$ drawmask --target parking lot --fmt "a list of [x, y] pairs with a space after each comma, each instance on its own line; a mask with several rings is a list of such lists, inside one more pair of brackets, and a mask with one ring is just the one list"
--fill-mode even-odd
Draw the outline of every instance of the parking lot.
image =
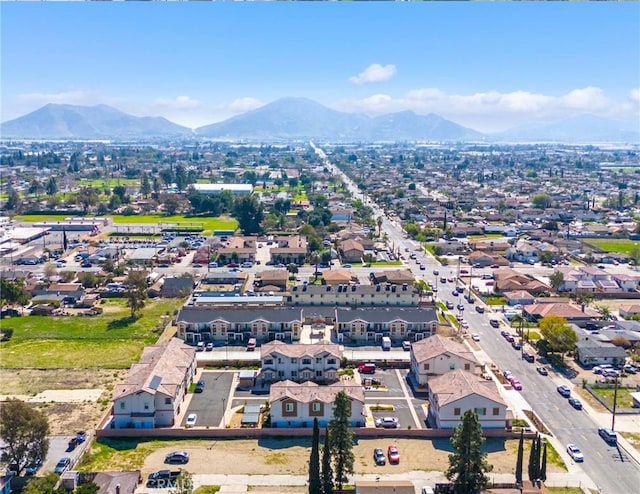
[[[191, 413], [197, 413], [196, 427], [224, 427], [223, 413], [225, 409], [229, 411], [243, 406], [248, 403], [257, 403], [264, 404], [268, 399], [268, 386], [258, 392], [253, 391], [232, 389], [237, 373], [220, 371], [202, 371], [201, 378], [205, 383], [203, 393], [194, 393], [180, 425], [184, 427], [186, 418]], [[401, 427], [423, 428], [426, 424], [425, 414], [423, 409], [424, 399], [414, 397], [412, 389], [406, 379], [408, 369], [394, 370], [396, 369], [384, 370], [377, 369], [375, 374], [362, 377], [372, 377], [384, 384], [379, 390], [374, 388], [367, 388], [365, 392], [365, 404], [369, 406], [378, 405], [393, 405], [394, 411], [372, 411], [373, 418], [392, 416], [397, 418]], [[226, 421], [231, 413], [227, 412]], [[419, 419], [417, 424], [414, 413]]]

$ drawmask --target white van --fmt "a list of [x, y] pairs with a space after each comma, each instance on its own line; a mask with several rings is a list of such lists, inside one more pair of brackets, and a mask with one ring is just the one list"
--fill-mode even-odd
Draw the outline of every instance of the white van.
[[381, 345], [383, 350], [390, 350], [391, 348], [391, 341], [390, 337], [386, 336], [385, 336], [383, 337], [382, 338]]

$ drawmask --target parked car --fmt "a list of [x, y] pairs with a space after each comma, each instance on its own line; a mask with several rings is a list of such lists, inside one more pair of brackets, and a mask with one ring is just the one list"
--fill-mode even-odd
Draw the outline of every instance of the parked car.
[[456, 306], [458, 310], [463, 311], [464, 309], [464, 305], [462, 303], [458, 303], [460, 304], [456, 304], [458, 305]]
[[397, 418], [395, 417], [381, 417], [375, 419], [375, 423], [376, 427], [387, 428], [399, 428], [399, 422]]
[[250, 338], [247, 343], [247, 351], [255, 351], [257, 345], [257, 341], [256, 338]]
[[513, 379], [511, 382], [512, 386], [514, 390], [521, 391], [523, 388], [521, 382], [517, 379]]
[[411, 349], [411, 342], [406, 340], [402, 342], [402, 347], [404, 351], [410, 351]]
[[387, 454], [389, 461], [390, 464], [399, 464], [400, 460], [399, 450], [398, 450], [397, 446], [393, 445], [389, 445], [388, 448]]
[[557, 387], [557, 391], [564, 397], [566, 398], [570, 397], [571, 393], [570, 389], [568, 386], [564, 385], [561, 385]]
[[58, 474], [62, 474], [69, 466], [72, 460], [68, 457], [64, 457], [59, 460], [54, 469], [54, 472]]
[[504, 337], [507, 342], [513, 343], [515, 340], [515, 338], [509, 333], [507, 333]]
[[497, 328], [499, 327], [500, 323], [498, 320], [494, 319], [490, 319], [489, 323], [492, 327]]
[[199, 380], [196, 384], [195, 389], [195, 393], [201, 393], [205, 390], [204, 389], [205, 384], [203, 380]]
[[598, 431], [599, 435], [608, 443], [612, 444], [616, 444], [617, 442], [617, 435], [615, 432], [608, 428], [599, 428]]
[[568, 453], [575, 462], [582, 462], [584, 461], [584, 457], [581, 451], [578, 447], [573, 444], [568, 444], [567, 447], [567, 451]]
[[165, 463], [176, 463], [185, 464], [189, 462], [189, 453], [185, 451], [176, 451], [171, 453], [170, 453], [165, 456]]
[[475, 310], [479, 313], [484, 313], [485, 311], [484, 307], [479, 305], [476, 305]]
[[435, 493], [434, 489], [430, 486], [422, 486], [421, 490], [421, 494], [435, 494]]
[[638, 369], [634, 366], [630, 364], [626, 364], [623, 368], [624, 371], [631, 374], [636, 374], [638, 371]]
[[373, 454], [374, 462], [378, 465], [385, 465], [386, 463], [386, 458], [384, 453], [382, 449], [380, 448], [375, 448]]
[[373, 363], [363, 363], [358, 366], [358, 370], [360, 373], [367, 374], [374, 374], [376, 370], [376, 365]]
[[521, 350], [522, 346], [520, 342], [516, 341], [512, 341], [511, 344], [512, 348], [516, 350]]
[[477, 333], [472, 333], [471, 336], [472, 340], [476, 341], [480, 341], [480, 335]]
[[208, 351], [212, 351], [214, 347], [214, 346], [213, 342], [207, 342], [205, 346], [205, 350]]
[[523, 352], [522, 357], [525, 360], [530, 363], [533, 363], [535, 360], [535, 356], [532, 354], [528, 352]]
[[570, 397], [568, 400], [569, 404], [574, 408], [578, 410], [582, 410], [582, 405], [581, 401], [577, 398], [573, 397]]
[[450, 310], [451, 310], [455, 307], [454, 306], [453, 302], [449, 301], [446, 301], [446, 308]]
[[204, 351], [205, 349], [205, 343], [201, 341], [196, 343], [196, 351], [199, 352]]
[[548, 372], [546, 368], [541, 366], [537, 366], [536, 369], [538, 373], [544, 376], [547, 376], [548, 374]]
[[194, 427], [196, 424], [197, 419], [197, 415], [198, 414], [192, 413], [188, 415], [185, 423], [185, 427], [188, 428]]
[[33, 460], [32, 462], [28, 464], [25, 470], [25, 474], [28, 475], [34, 475], [42, 465], [42, 461], [40, 460]]

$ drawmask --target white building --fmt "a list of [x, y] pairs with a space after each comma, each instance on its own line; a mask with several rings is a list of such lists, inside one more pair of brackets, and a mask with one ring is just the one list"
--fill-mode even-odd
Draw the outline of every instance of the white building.
[[339, 346], [331, 343], [297, 344], [289, 344], [279, 341], [272, 341], [261, 345], [261, 368], [260, 379], [269, 382], [279, 380], [332, 382], [338, 380], [338, 371], [340, 367], [341, 352]]
[[425, 339], [413, 343], [411, 347], [411, 374], [420, 387], [428, 385], [430, 379], [459, 369], [478, 375], [481, 371], [481, 366], [471, 351], [466, 346], [451, 339], [436, 334]]
[[477, 412], [481, 427], [487, 429], [504, 429], [508, 424], [511, 414], [500, 394], [495, 383], [491, 380], [486, 380], [463, 370], [455, 370], [429, 380], [430, 387], [428, 421], [433, 428], [452, 429], [459, 425], [463, 414], [470, 409]]
[[193, 381], [196, 371], [195, 349], [184, 344], [181, 340], [174, 338], [168, 341], [144, 348], [139, 362], [132, 365], [125, 383], [116, 385], [113, 395], [113, 416], [111, 428], [141, 428], [170, 427], [174, 425], [175, 417], [179, 414], [189, 386]]
[[365, 425], [364, 405], [365, 401], [364, 390], [361, 385], [345, 385], [342, 381], [326, 386], [320, 385], [310, 382], [300, 384], [289, 381], [283, 381], [271, 385], [269, 397], [271, 420], [272, 427], [312, 427], [314, 418], [318, 419], [320, 428], [326, 426], [333, 416], [333, 403], [338, 392], [345, 391], [350, 401], [350, 418], [352, 427], [360, 427]]
[[203, 194], [210, 195], [217, 194], [223, 191], [227, 190], [231, 191], [234, 195], [247, 194], [251, 194], [253, 191], [253, 186], [250, 184], [231, 184], [227, 183], [205, 184], [199, 184], [197, 183], [190, 186], [194, 188], [193, 189]]

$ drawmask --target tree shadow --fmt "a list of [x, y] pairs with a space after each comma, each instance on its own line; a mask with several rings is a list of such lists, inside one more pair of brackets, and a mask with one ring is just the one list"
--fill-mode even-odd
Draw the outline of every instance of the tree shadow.
[[107, 327], [108, 330], [121, 329], [127, 327], [136, 321], [138, 319], [135, 317], [126, 316], [128, 317], [124, 317], [110, 321], [108, 322]]

